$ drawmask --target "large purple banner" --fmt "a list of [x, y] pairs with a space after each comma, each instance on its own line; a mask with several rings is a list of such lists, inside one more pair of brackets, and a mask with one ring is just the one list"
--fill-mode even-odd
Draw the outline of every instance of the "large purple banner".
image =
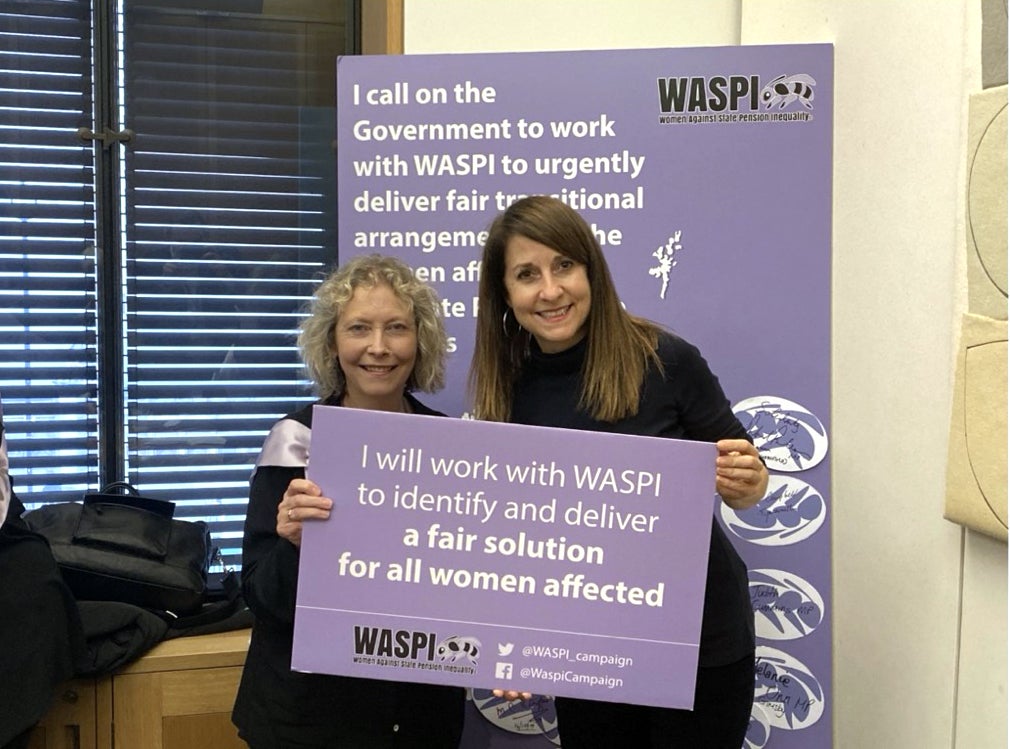
[[685, 708], [693, 706], [714, 486], [715, 447], [711, 444], [315, 406], [309, 475], [337, 505], [332, 522], [307, 524], [303, 533], [292, 666], [295, 670], [484, 688], [497, 686], [592, 699]]
[[[607, 256], [619, 291], [629, 310], [669, 326], [701, 349], [773, 473], [768, 495], [752, 510], [737, 513], [717, 503], [714, 511], [749, 566], [758, 640], [754, 707], [747, 748], [820, 749], [831, 746], [830, 516], [829, 511], [831, 186], [833, 51], [831, 45], [807, 45], [340, 58], [338, 65], [338, 229], [340, 258], [373, 251], [400, 255], [440, 292], [452, 341], [448, 388], [425, 402], [452, 415], [467, 414], [465, 375], [471, 353], [482, 235], [493, 217], [518, 195], [547, 192], [567, 202], [588, 218]], [[495, 725], [562, 744], [564, 729], [544, 731], [544, 706], [506, 705], [475, 689], [474, 702]], [[467, 746], [509, 746], [494, 731]]]

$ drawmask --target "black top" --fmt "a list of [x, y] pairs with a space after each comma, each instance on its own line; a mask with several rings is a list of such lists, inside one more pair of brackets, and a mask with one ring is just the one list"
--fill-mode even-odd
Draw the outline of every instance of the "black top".
[[0, 747], [15, 743], [15, 739], [42, 719], [52, 704], [58, 686], [76, 675], [75, 666], [84, 663], [85, 641], [76, 601], [63, 579], [48, 543], [44, 537], [32, 531], [21, 517], [25, 510], [10, 484], [3, 431], [2, 412], [0, 408], [0, 502], [6, 511], [6, 518], [0, 518]]
[[[301, 450], [307, 446], [313, 410], [310, 405], [276, 423], [264, 448], [263, 456], [283, 465], [259, 464], [252, 479], [243, 542], [243, 596], [256, 619], [232, 717], [241, 737], [253, 747], [278, 749], [314, 747], [341, 748], [426, 747], [456, 749], [462, 732], [466, 692], [460, 688], [292, 672], [290, 668], [299, 555], [298, 548], [276, 534], [277, 507], [291, 479], [305, 477], [304, 461], [297, 460]], [[444, 417], [407, 395], [414, 413]], [[340, 522], [339, 512], [334, 511], [329, 522]], [[339, 405], [334, 398], [323, 405]]]
[[[582, 384], [581, 372], [587, 346], [586, 338], [568, 350], [555, 354], [544, 354], [532, 339], [531, 352], [516, 384], [511, 421], [516, 423], [644, 436], [672, 438], [711, 442], [726, 438], [749, 438], [744, 428], [733, 413], [717, 379], [696, 347], [671, 333], [662, 332], [657, 351], [664, 366], [663, 373], [651, 365], [642, 388], [638, 414], [612, 423], [599, 421], [578, 407]], [[713, 517], [700, 647], [699, 666], [719, 666], [735, 662], [754, 652], [754, 622], [748, 587], [746, 567]]]

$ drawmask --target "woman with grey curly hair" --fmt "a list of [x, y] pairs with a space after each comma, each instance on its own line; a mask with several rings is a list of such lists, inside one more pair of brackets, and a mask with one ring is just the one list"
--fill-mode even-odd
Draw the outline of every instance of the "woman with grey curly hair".
[[[328, 521], [334, 504], [315, 483], [305, 478], [312, 419], [311, 404], [275, 423], [265, 442], [253, 474], [243, 540], [242, 593], [256, 619], [232, 718], [249, 747], [457, 747], [462, 731], [466, 692], [460, 688], [292, 672], [290, 666], [299, 554], [303, 522]], [[437, 296], [398, 259], [379, 255], [358, 256], [331, 274], [317, 289], [298, 339], [305, 365], [322, 405], [441, 416], [414, 398], [412, 391], [435, 392], [443, 386], [447, 343]]]

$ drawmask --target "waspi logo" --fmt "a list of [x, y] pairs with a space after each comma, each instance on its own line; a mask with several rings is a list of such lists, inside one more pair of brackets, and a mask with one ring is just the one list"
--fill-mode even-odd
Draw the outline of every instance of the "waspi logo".
[[479, 640], [473, 636], [455, 635], [441, 639], [433, 632], [354, 625], [352, 663], [364, 666], [474, 674], [482, 647]]
[[813, 110], [815, 79], [806, 73], [782, 74], [763, 83], [760, 76], [739, 74], [706, 76], [657, 77], [657, 92], [660, 124], [679, 124], [786, 121], [791, 122], [807, 122], [814, 118], [808, 110]]

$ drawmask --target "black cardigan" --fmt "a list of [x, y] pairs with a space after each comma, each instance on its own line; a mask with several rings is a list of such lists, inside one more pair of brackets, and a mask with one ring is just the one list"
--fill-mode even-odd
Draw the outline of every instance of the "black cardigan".
[[[243, 594], [256, 619], [232, 718], [241, 735], [254, 749], [298, 747], [344, 748], [425, 747], [455, 749], [461, 738], [465, 706], [465, 691], [460, 688], [292, 672], [290, 667], [299, 555], [296, 547], [276, 534], [277, 506], [291, 479], [305, 477], [305, 465], [293, 465], [294, 460], [286, 460], [287, 465], [259, 464], [252, 479], [243, 542]], [[294, 456], [307, 445], [312, 415], [311, 404], [275, 424], [267, 445], [278, 434], [302, 443], [287, 453]], [[413, 412], [425, 415], [444, 415], [429, 409], [408, 394]], [[334, 512], [329, 522], [340, 522], [339, 511]]]

